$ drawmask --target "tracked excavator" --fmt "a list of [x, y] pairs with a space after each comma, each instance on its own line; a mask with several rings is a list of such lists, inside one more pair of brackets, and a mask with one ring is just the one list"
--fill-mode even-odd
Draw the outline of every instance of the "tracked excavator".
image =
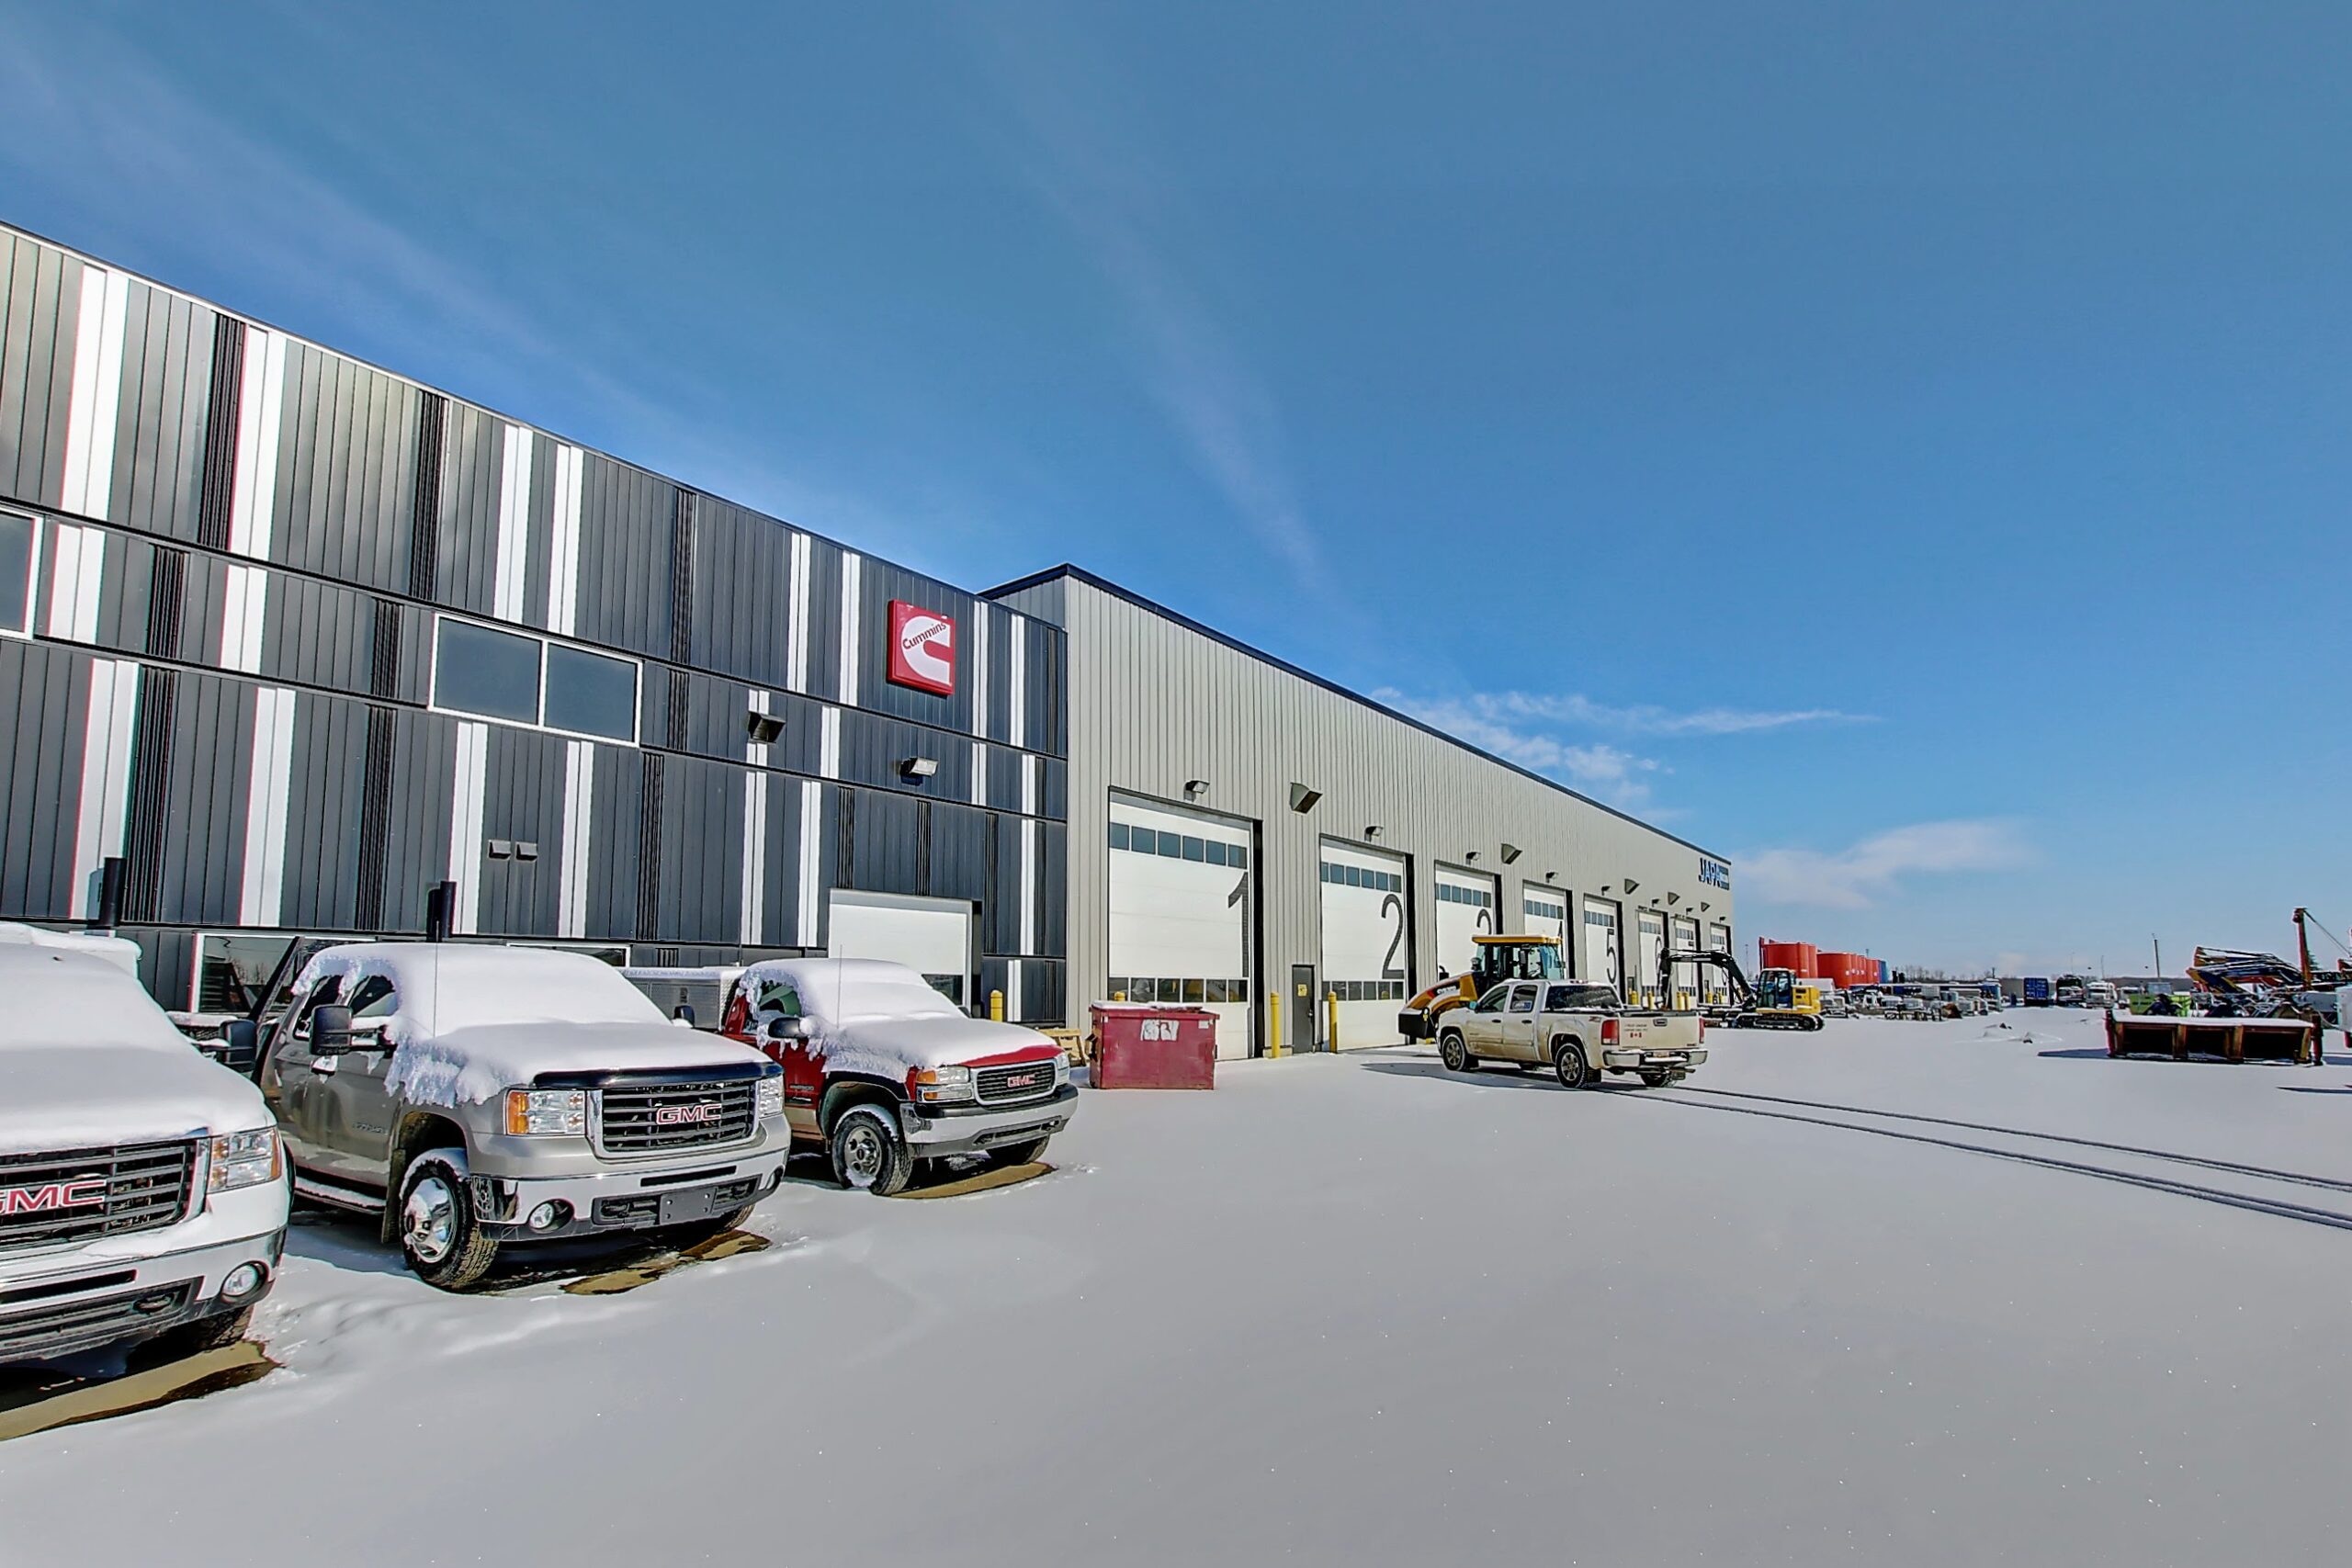
[[1731, 1006], [1703, 1010], [1736, 1028], [1784, 1029], [1812, 1032], [1824, 1027], [1819, 988], [1785, 967], [1760, 967], [1752, 985], [1731, 953], [1713, 950], [1669, 949], [1661, 955], [1663, 972], [1671, 975], [1678, 964], [1719, 968], [1725, 976], [1732, 998]]

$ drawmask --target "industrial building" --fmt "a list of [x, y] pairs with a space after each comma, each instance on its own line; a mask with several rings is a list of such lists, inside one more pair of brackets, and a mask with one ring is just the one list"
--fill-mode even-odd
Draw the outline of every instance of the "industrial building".
[[1467, 955], [1474, 931], [1555, 933], [1576, 970], [1662, 999], [1678, 986], [1657, 964], [1668, 942], [1731, 946], [1728, 863], [1069, 567], [977, 596], [17, 231], [0, 230], [0, 917], [54, 923], [112, 918], [143, 947], [150, 987], [172, 1008], [231, 1010], [293, 937], [418, 933], [441, 886], [458, 935], [581, 945], [619, 961], [682, 965], [804, 952], [902, 958], [970, 1008], [1002, 991], [1012, 1018], [1059, 1021], [1117, 992], [1216, 1008], [1227, 1055], [1327, 1040], [1333, 996], [1342, 1044], [1391, 1037], [1399, 1003]]

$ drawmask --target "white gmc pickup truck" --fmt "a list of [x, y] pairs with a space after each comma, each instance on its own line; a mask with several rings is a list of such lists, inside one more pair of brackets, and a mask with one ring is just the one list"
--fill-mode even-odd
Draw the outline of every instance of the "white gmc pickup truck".
[[0, 930], [0, 1364], [43, 1359], [116, 1344], [144, 1342], [143, 1353], [175, 1357], [235, 1342], [277, 1278], [288, 1219], [288, 1195], [279, 1143], [268, 1111], [252, 1083], [198, 1054], [110, 950], [130, 945], [11, 928]]
[[1562, 1086], [1575, 1089], [1596, 1082], [1604, 1071], [1637, 1076], [1648, 1087], [1660, 1087], [1679, 1080], [1706, 1060], [1703, 1016], [1698, 1012], [1625, 1009], [1611, 987], [1565, 981], [1514, 981], [1493, 986], [1470, 1008], [1457, 1008], [1444, 1014], [1439, 1039], [1441, 1059], [1450, 1071], [1474, 1071], [1484, 1058], [1509, 1061], [1529, 1068], [1549, 1066]]

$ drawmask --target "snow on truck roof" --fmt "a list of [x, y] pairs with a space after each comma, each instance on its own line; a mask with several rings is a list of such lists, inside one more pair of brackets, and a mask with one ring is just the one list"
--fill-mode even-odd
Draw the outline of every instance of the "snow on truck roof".
[[0, 1053], [17, 1048], [88, 1044], [155, 1046], [184, 1054], [189, 1050], [189, 1043], [140, 984], [109, 957], [46, 944], [0, 941], [0, 994], [7, 1004], [0, 1010]]
[[536, 1023], [616, 1023], [668, 1025], [666, 1017], [616, 969], [588, 954], [551, 949], [480, 944], [407, 942], [344, 944], [322, 950], [311, 959], [298, 986], [305, 987], [330, 974], [385, 976], [396, 989], [400, 1012], [416, 1032], [431, 1037], [447, 1029], [481, 1025]]

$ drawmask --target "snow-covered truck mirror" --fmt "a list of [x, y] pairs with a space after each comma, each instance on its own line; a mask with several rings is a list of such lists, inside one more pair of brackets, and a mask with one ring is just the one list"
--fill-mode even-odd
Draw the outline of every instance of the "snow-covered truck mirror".
[[811, 1038], [813, 1032], [809, 1021], [805, 1017], [778, 1017], [768, 1023], [766, 1032], [768, 1039], [781, 1041], [805, 1042]]

